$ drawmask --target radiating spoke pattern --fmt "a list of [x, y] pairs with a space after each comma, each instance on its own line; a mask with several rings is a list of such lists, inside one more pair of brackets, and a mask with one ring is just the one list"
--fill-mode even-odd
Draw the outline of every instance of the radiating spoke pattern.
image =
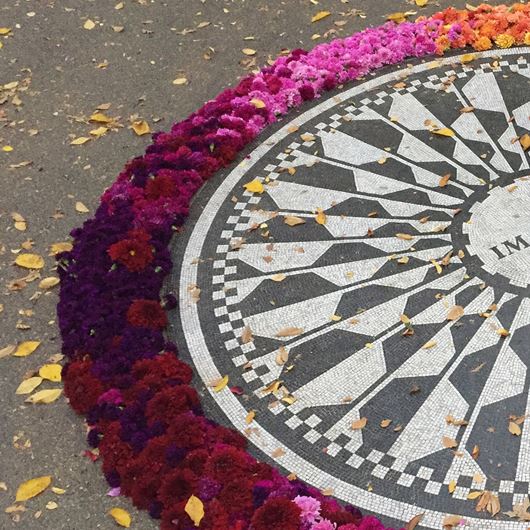
[[[223, 393], [210, 392], [226, 414], [265, 453], [310, 482], [312, 465], [325, 476], [375, 494], [361, 506], [402, 521], [406, 503], [414, 502], [429, 513], [455, 513], [488, 519], [489, 514], [475, 511], [472, 492], [489, 491], [499, 497], [504, 512], [530, 494], [530, 410], [528, 366], [530, 357], [530, 159], [522, 139], [530, 130], [528, 51], [520, 48], [496, 58], [485, 55], [463, 65], [457, 57], [430, 65], [418, 65], [398, 74], [390, 74], [335, 95], [332, 103], [318, 105], [274, 134], [230, 172], [216, 190], [207, 189], [196, 205], [196, 219], [184, 251], [177, 249], [182, 268], [179, 277], [183, 333], [192, 359], [209, 387], [215, 376], [229, 375], [230, 384]], [[308, 465], [282, 461], [278, 446], [292, 452]], [[238, 415], [239, 405], [257, 414], [247, 426]], [[263, 194], [246, 191], [244, 185], [256, 179], [264, 184]], [[277, 448], [260, 442], [260, 431], [269, 433], [277, 443]], [[506, 518], [506, 528], [524, 528]]]

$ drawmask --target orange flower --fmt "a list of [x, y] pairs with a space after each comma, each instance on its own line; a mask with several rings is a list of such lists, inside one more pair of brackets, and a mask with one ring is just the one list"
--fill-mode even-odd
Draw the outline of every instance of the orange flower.
[[484, 37], [480, 37], [473, 43], [473, 48], [478, 51], [483, 51], [488, 50], [492, 48], [492, 42], [488, 37], [482, 36]]

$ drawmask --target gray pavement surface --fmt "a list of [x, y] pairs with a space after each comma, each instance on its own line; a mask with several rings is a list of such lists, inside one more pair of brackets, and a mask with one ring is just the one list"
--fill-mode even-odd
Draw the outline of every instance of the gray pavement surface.
[[[384, 22], [386, 14], [413, 9], [426, 14], [451, 4], [463, 7], [466, 1], [432, 2], [420, 10], [404, 0], [233, 0], [126, 0], [122, 2], [101, 0], [2, 0], [0, 7], [0, 28], [12, 28], [8, 34], [0, 37], [0, 173], [0, 349], [29, 339], [42, 341], [36, 352], [24, 358], [0, 357], [0, 528], [87, 530], [116, 527], [106, 512], [115, 505], [128, 509], [133, 517], [132, 528], [155, 529], [159, 524], [133, 508], [126, 498], [111, 499], [98, 464], [87, 459], [84, 422], [71, 411], [63, 396], [49, 405], [30, 405], [14, 392], [27, 373], [35, 371], [60, 349], [60, 339], [55, 321], [56, 288], [43, 292], [38, 286], [40, 279], [12, 282], [26, 276], [28, 272], [12, 264], [22, 246], [46, 258], [41, 277], [54, 276], [54, 259], [48, 255], [51, 244], [68, 240], [68, 232], [92, 214], [105, 187], [110, 185], [127, 160], [143, 152], [150, 135], [137, 136], [129, 127], [133, 120], [146, 120], [152, 130], [167, 129], [252, 69], [287, 49], [307, 47]], [[13, 511], [16, 488], [21, 482], [42, 475], [52, 475], [54, 485], [67, 490], [62, 496], [49, 491], [25, 503], [25, 511]], [[111, 104], [104, 114], [116, 118], [116, 128], [82, 145], [70, 145], [73, 139], [89, 135], [99, 124], [88, 124], [88, 118], [101, 104]], [[329, 10], [333, 16], [312, 25], [311, 18], [319, 10]], [[14, 226], [13, 211], [24, 218], [28, 227], [23, 232]], [[77, 201], [83, 202], [91, 213], [76, 212]], [[257, 50], [251, 59], [241, 52], [244, 47]], [[174, 85], [172, 80], [184, 77], [189, 81], [184, 85]], [[57, 388], [58, 384], [44, 382], [40, 388]]]

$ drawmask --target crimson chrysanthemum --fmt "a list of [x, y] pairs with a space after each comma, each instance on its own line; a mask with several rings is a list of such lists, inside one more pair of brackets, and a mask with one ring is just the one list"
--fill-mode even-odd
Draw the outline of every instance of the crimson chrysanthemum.
[[132, 303], [127, 312], [127, 321], [132, 325], [138, 327], [143, 327], [153, 329], [162, 329], [166, 327], [168, 322], [166, 314], [158, 301], [154, 300], [135, 300]]
[[101, 382], [91, 373], [92, 362], [89, 360], [84, 361], [74, 361], [65, 367], [65, 372], [64, 391], [70, 402], [70, 404], [75, 411], [81, 414], [86, 414], [91, 408], [95, 406], [99, 397], [105, 389]]
[[274, 498], [265, 502], [265, 504], [256, 510], [251, 522], [253, 530], [298, 530], [300, 523], [300, 518], [301, 510], [296, 504], [289, 499], [283, 498]]
[[146, 197], [153, 200], [157, 199], [161, 197], [170, 197], [176, 194], [176, 185], [174, 180], [168, 175], [161, 174], [153, 178], [149, 179], [146, 184], [145, 193]]
[[128, 238], [119, 241], [110, 246], [107, 251], [111, 259], [124, 265], [130, 272], [139, 272], [145, 269], [154, 259], [153, 248], [149, 242], [150, 237], [145, 231], [138, 230], [130, 233]]

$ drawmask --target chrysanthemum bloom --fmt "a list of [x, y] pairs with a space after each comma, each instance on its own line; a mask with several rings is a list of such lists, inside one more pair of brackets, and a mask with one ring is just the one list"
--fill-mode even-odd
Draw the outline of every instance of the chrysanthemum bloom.
[[474, 42], [473, 46], [475, 50], [479, 51], [483, 51], [491, 49], [493, 45], [489, 37], [483, 36], [481, 37], [480, 37]]
[[512, 47], [515, 43], [515, 38], [511, 35], [504, 33], [496, 37], [495, 42], [500, 48], [507, 48]]
[[253, 530], [298, 530], [300, 522], [300, 516], [301, 510], [295, 503], [288, 499], [282, 498], [274, 498], [265, 502], [265, 504], [256, 510], [251, 522]]
[[154, 329], [162, 329], [166, 327], [168, 322], [166, 314], [157, 300], [134, 300], [129, 308], [127, 312], [127, 321], [132, 325], [138, 327], [144, 327]]
[[105, 390], [101, 382], [91, 374], [92, 361], [88, 361], [74, 361], [65, 367], [64, 388], [65, 394], [68, 398], [73, 409], [80, 414], [85, 414], [93, 407], [97, 404], [97, 400]]
[[144, 230], [136, 230], [129, 233], [129, 237], [115, 243], [108, 248], [108, 253], [112, 260], [121, 263], [131, 272], [139, 272], [145, 269], [154, 259], [153, 248], [149, 243], [150, 236]]

